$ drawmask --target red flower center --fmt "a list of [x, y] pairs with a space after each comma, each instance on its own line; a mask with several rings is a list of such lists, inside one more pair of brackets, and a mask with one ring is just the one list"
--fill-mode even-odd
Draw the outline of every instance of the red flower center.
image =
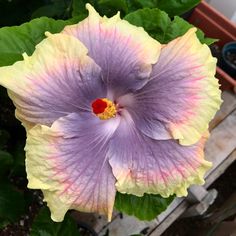
[[96, 100], [92, 102], [92, 108], [94, 113], [96, 114], [103, 113], [107, 107], [107, 102], [101, 99], [96, 99]]

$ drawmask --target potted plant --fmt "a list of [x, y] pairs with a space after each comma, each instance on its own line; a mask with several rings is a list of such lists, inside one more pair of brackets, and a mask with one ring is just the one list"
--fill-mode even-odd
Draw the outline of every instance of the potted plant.
[[[216, 44], [221, 50], [224, 45], [232, 41], [236, 41], [236, 25], [229, 20], [222, 14], [214, 8], [204, 1], [202, 1], [192, 12], [188, 20], [192, 24], [196, 26], [202, 30], [206, 35], [208, 37], [219, 39]], [[219, 78], [220, 83], [223, 90], [233, 89], [236, 85], [235, 75], [230, 75], [223, 69], [218, 66], [217, 69], [217, 78]]]

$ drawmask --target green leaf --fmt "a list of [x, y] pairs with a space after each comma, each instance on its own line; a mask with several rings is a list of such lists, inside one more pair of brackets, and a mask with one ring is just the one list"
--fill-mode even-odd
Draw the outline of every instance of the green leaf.
[[0, 217], [0, 229], [6, 228], [5, 227], [9, 224], [11, 223], [7, 220], [1, 219]]
[[14, 160], [13, 166], [11, 170], [11, 174], [17, 176], [26, 176], [25, 167], [25, 150], [24, 152], [25, 141], [19, 140], [12, 148], [11, 152]]
[[66, 6], [63, 6], [59, 4], [48, 4], [50, 5], [46, 5], [39, 8], [35, 11], [33, 13], [31, 17], [32, 19], [44, 16], [51, 17], [59, 17], [63, 15], [63, 12], [64, 14], [66, 10]]
[[126, 15], [128, 12], [128, 8], [126, 0], [99, 0], [98, 3], [99, 7], [104, 9], [106, 7], [111, 10], [112, 10], [113, 14], [116, 14], [117, 11], [121, 11], [125, 13]]
[[86, 17], [88, 14], [87, 9], [85, 7], [86, 3], [89, 3], [95, 7], [96, 10], [97, 8], [97, 0], [72, 0], [72, 17], [74, 17], [81, 16], [81, 15]]
[[172, 22], [171, 23], [166, 30], [165, 36], [164, 38], [164, 42], [167, 43], [172, 40], [180, 36], [184, 35], [188, 30], [189, 29], [193, 27], [193, 26], [183, 19], [177, 16], [176, 16]]
[[[194, 27], [194, 26], [186, 21], [182, 18], [177, 16], [175, 16], [173, 20], [166, 30], [165, 36], [164, 39], [164, 43], [167, 43], [172, 40], [176, 38], [185, 34], [190, 28]], [[201, 43], [209, 45], [218, 40], [215, 39], [205, 38], [204, 34], [199, 28], [196, 34]]]
[[123, 15], [127, 14], [129, 9], [127, 0], [73, 0], [72, 3], [72, 17], [83, 15], [87, 15], [87, 11], [85, 7], [86, 3], [90, 3], [96, 10], [101, 16], [105, 15], [109, 17], [114, 15], [118, 13], [116, 12], [119, 11], [121, 12], [121, 15]]
[[5, 130], [0, 130], [0, 149], [4, 148], [4, 147], [7, 143], [10, 137], [10, 134]]
[[166, 30], [170, 24], [171, 22], [170, 18], [168, 16], [165, 12], [158, 9], [151, 9], [148, 8], [144, 9], [138, 10], [129, 14], [124, 17], [124, 19], [128, 21], [132, 24], [143, 27], [153, 38], [157, 39], [161, 42], [162, 42], [165, 35]]
[[194, 7], [201, 2], [199, 1], [201, 0], [135, 0], [131, 3], [137, 7], [142, 8], [148, 7], [149, 8], [158, 8], [161, 10], [165, 11], [170, 16], [180, 15], [186, 12]]
[[[143, 27], [150, 35], [161, 43], [167, 43], [172, 40], [183, 35], [186, 31], [194, 26], [192, 25], [180, 17], [176, 16], [172, 21], [165, 12], [160, 10], [156, 8], [153, 9], [147, 8], [143, 9], [140, 9], [125, 16], [124, 19], [128, 21], [132, 24]], [[203, 32], [198, 28], [197, 35], [201, 43], [205, 43], [208, 45], [216, 41], [215, 39], [205, 38]]]
[[45, 17], [40, 17], [42, 18], [35, 19], [27, 23], [25, 23], [19, 26], [9, 27], [4, 27], [0, 29], [0, 66], [10, 65], [17, 61], [22, 59], [22, 53], [26, 52], [30, 56], [34, 50], [36, 45], [45, 38], [45, 32], [48, 31], [52, 33], [57, 33], [61, 31], [66, 25], [71, 24], [78, 22], [80, 18], [65, 21], [61, 20], [56, 20]]
[[0, 219], [7, 220], [11, 221], [9, 222], [14, 222], [18, 220], [23, 213], [24, 215], [25, 209], [25, 204], [23, 194], [15, 189], [11, 184], [5, 183], [0, 183]]
[[156, 8], [156, 7], [158, 0], [132, 0], [134, 1], [130, 1], [133, 6], [137, 8], [135, 9], [140, 8]]
[[39, 212], [34, 221], [31, 229], [30, 236], [78, 236], [80, 235], [75, 222], [68, 214], [65, 217], [63, 222], [57, 223], [52, 221], [50, 217], [50, 212], [47, 207], [43, 207]]
[[157, 0], [157, 7], [162, 10], [168, 13], [170, 15], [168, 16], [173, 16], [180, 15], [186, 12], [194, 7], [199, 4], [201, 0], [167, 0], [169, 1], [163, 0]]
[[12, 165], [13, 163], [13, 159], [11, 154], [5, 151], [0, 150], [0, 176], [6, 175], [4, 174], [7, 173]]
[[122, 194], [118, 192], [117, 191], [115, 203], [115, 207], [116, 209], [129, 215], [133, 215], [141, 220], [151, 220], [153, 219], [167, 208], [167, 206], [171, 203], [174, 198], [174, 196], [168, 197], [170, 198], [162, 198], [161, 196], [157, 195], [150, 194], [146, 194], [145, 193], [143, 197], [139, 197], [132, 195], [126, 194]]
[[72, 17], [74, 17], [78, 16], [82, 14], [86, 14], [87, 12], [87, 10], [85, 8], [85, 2], [80, 0], [73, 0], [72, 5]]
[[202, 42], [200, 43], [205, 43], [206, 45], [210, 45], [220, 40], [212, 38], [205, 37], [205, 36], [202, 30], [198, 29], [196, 34], [197, 34], [198, 39]]
[[44, 5], [33, 12], [31, 17], [32, 19], [35, 18], [39, 17], [44, 16], [50, 17], [58, 19], [66, 19], [70, 17], [71, 10], [72, 4], [71, 0], [52, 0], [46, 5]]
[[10, 65], [19, 60], [22, 60], [22, 55], [17, 53], [1, 53], [0, 58], [0, 68], [1, 66]]

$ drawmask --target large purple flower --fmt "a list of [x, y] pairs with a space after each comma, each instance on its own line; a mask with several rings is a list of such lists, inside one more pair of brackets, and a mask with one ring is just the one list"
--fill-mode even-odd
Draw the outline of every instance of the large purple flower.
[[119, 18], [119, 14], [109, 19], [105, 17], [101, 18], [91, 6], [87, 5], [89, 12], [88, 18], [76, 25], [66, 27], [62, 33], [54, 35], [47, 33], [47, 38], [38, 44], [33, 56], [24, 55], [24, 61], [17, 62], [12, 66], [0, 68], [0, 84], [6, 87], [16, 107], [16, 116], [23, 124], [27, 130], [26, 157], [26, 169], [30, 188], [42, 189], [46, 201], [51, 210], [53, 220], [62, 221], [67, 209], [77, 209], [82, 211], [104, 213], [111, 217], [116, 191], [141, 196], [145, 193], [161, 194], [164, 198], [174, 193], [178, 196], [186, 196], [189, 184], [202, 184], [205, 171], [212, 165], [203, 159], [203, 149], [207, 134], [208, 124], [221, 104], [220, 93], [217, 81], [214, 77], [216, 61], [211, 55], [209, 48], [198, 41], [194, 29], [190, 29], [185, 35], [174, 40], [166, 45], [162, 45], [153, 39], [141, 28], [136, 27]]

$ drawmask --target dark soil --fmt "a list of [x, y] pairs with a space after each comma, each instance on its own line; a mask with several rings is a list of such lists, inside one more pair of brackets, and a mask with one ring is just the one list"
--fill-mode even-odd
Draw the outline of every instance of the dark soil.
[[4, 228], [5, 229], [0, 230], [0, 236], [28, 236], [30, 231], [30, 226], [31, 226], [35, 216], [36, 216], [39, 210], [42, 206], [43, 204], [42, 199], [42, 195], [40, 191], [38, 191], [34, 190], [36, 191], [31, 191], [35, 199], [30, 205], [27, 210], [25, 215], [23, 215], [19, 221], [9, 225]]
[[226, 54], [226, 58], [230, 63], [236, 67], [236, 53], [228, 52]]

